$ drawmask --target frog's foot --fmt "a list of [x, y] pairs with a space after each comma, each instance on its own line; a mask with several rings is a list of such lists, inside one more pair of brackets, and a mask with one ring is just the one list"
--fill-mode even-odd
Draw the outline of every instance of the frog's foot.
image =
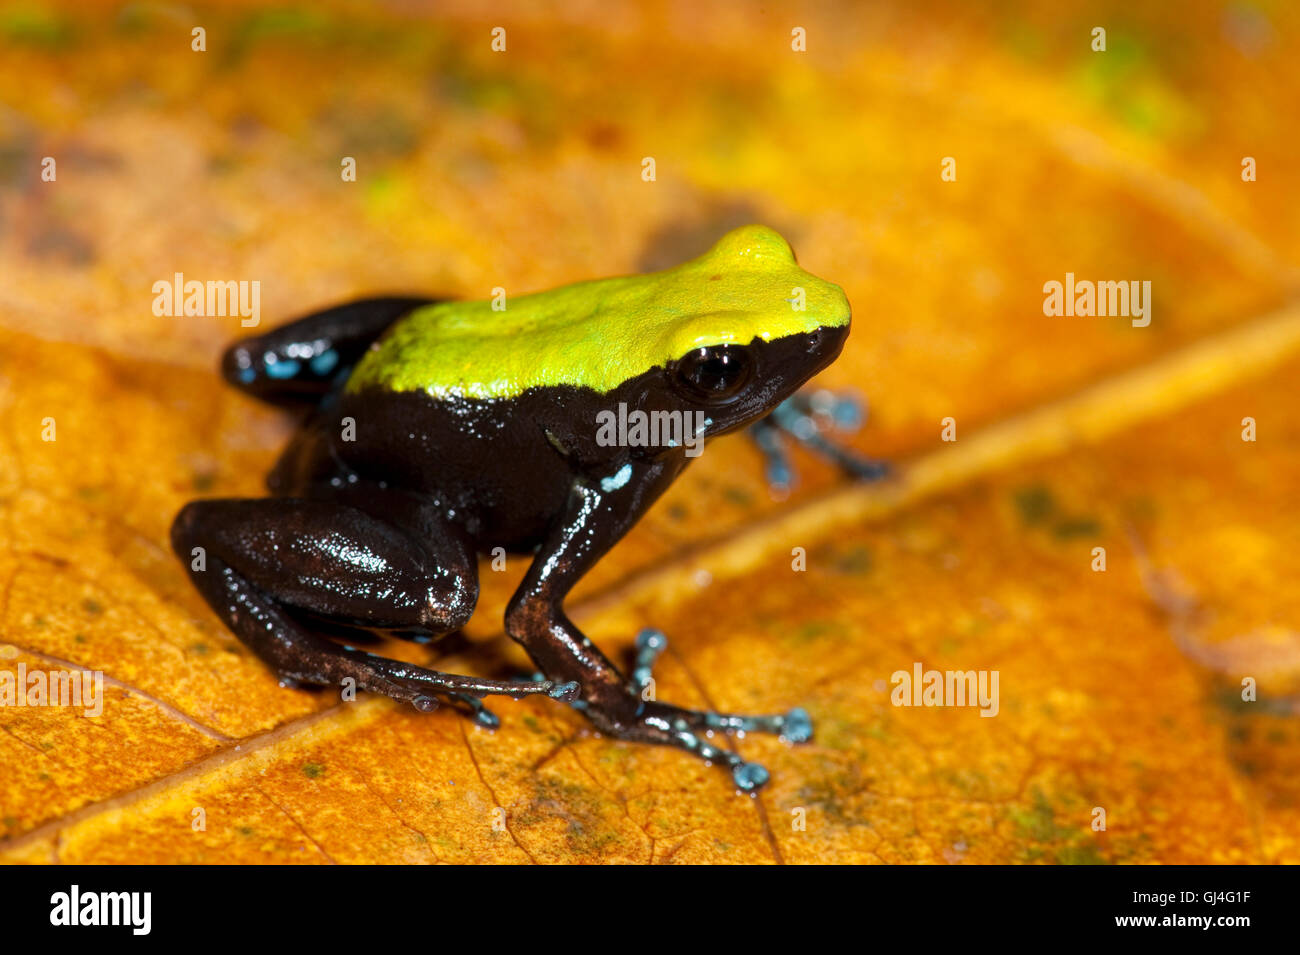
[[765, 784], [770, 776], [761, 764], [746, 761], [733, 751], [714, 745], [712, 740], [716, 732], [734, 733], [740, 736], [750, 732], [771, 733], [793, 743], [807, 742], [812, 736], [812, 722], [806, 711], [796, 708], [783, 715], [746, 716], [706, 710], [692, 710], [658, 702], [653, 699], [652, 665], [667, 646], [666, 636], [658, 630], [646, 629], [637, 636], [635, 663], [623, 698], [607, 704], [600, 698], [575, 701], [572, 706], [581, 711], [603, 732], [621, 739], [672, 745], [729, 768], [738, 789], [751, 792]]
[[889, 474], [888, 462], [865, 457], [830, 440], [826, 435], [836, 432], [853, 432], [861, 427], [865, 419], [865, 409], [861, 400], [851, 395], [822, 389], [811, 393], [799, 392], [780, 404], [766, 417], [751, 427], [750, 432], [765, 459], [765, 471], [769, 485], [775, 495], [784, 497], [797, 481], [784, 438], [788, 437], [828, 460], [857, 480], [872, 481], [882, 479]]

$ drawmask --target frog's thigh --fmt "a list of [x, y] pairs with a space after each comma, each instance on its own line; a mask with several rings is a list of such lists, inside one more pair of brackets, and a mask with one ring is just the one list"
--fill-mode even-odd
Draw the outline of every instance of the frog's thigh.
[[[367, 627], [420, 630], [439, 635], [465, 625], [477, 600], [476, 558], [459, 534], [448, 528], [445, 534], [426, 533], [418, 540], [403, 529], [355, 507], [324, 500], [271, 498], [196, 501], [183, 508], [172, 528], [173, 544], [203, 591], [204, 575], [216, 572], [213, 560], [277, 603]], [[203, 548], [207, 570], [197, 570], [194, 548]]]
[[[435, 621], [439, 629], [467, 614], [473, 603], [462, 595], [474, 586], [472, 554], [448, 551], [451, 561], [466, 560], [466, 572], [455, 579], [433, 576], [429, 560], [402, 532], [371, 515], [337, 503], [290, 499], [196, 501], [181, 512], [172, 528], [173, 547], [189, 565], [192, 580], [213, 609], [237, 635], [285, 681], [322, 685], [348, 685], [411, 702], [424, 711], [436, 707], [435, 696], [464, 701], [495, 694], [519, 697], [542, 694], [565, 700], [575, 699], [578, 685], [538, 681], [506, 681], [444, 673], [337, 644], [310, 630], [287, 609], [289, 605], [352, 617], [376, 625], [410, 626], [410, 621]], [[495, 725], [495, 718], [477, 706], [474, 716], [482, 725]], [[421, 591], [415, 581], [422, 573], [427, 586]], [[425, 610], [437, 601], [440, 609], [430, 616]], [[449, 616], [446, 606], [462, 608]]]

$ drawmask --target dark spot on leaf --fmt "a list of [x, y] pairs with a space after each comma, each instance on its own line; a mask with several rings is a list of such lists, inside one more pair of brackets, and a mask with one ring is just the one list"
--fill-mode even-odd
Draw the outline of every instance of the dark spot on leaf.
[[1059, 850], [1056, 855], [1056, 863], [1063, 865], [1105, 865], [1109, 862], [1102, 856], [1095, 845], [1084, 845], [1080, 846], [1068, 846]]
[[723, 493], [726, 499], [730, 502], [742, 508], [749, 509], [753, 504], [753, 497], [749, 492], [742, 488], [733, 485], [725, 488]]
[[794, 632], [793, 636], [796, 642], [811, 642], [829, 633], [833, 632], [836, 628], [834, 624], [828, 621], [820, 620], [813, 620], [802, 623]]
[[13, 43], [53, 50], [66, 48], [73, 42], [75, 34], [71, 22], [55, 12], [36, 4], [22, 4], [0, 11], [0, 36]]
[[39, 178], [40, 168], [34, 146], [24, 141], [10, 140], [0, 144], [0, 182], [15, 186], [23, 182], [30, 181], [34, 178]]
[[1063, 825], [1057, 821], [1055, 810], [1041, 790], [1034, 789], [1032, 807], [1026, 810], [1012, 810], [1010, 816], [1022, 838], [1040, 845], [1025, 846], [1021, 857], [1023, 861], [1051, 860], [1059, 864], [1109, 864], [1092, 841], [1092, 833], [1085, 822], [1075, 825]]
[[1013, 500], [1022, 521], [1029, 526], [1043, 523], [1055, 512], [1056, 504], [1053, 494], [1045, 484], [1037, 484], [1022, 488], [1014, 492]]
[[873, 559], [870, 549], [864, 546], [858, 546], [836, 554], [832, 561], [832, 568], [841, 573], [858, 575], [867, 573], [872, 569]]
[[623, 142], [623, 133], [619, 126], [609, 122], [601, 121], [588, 126], [584, 133], [584, 139], [593, 150], [604, 151], [610, 151], [615, 149]]
[[1052, 528], [1053, 535], [1059, 539], [1066, 540], [1081, 537], [1088, 537], [1097, 536], [1101, 531], [1101, 525], [1099, 521], [1093, 518], [1081, 517], [1072, 517], [1060, 520]]
[[87, 238], [69, 228], [56, 224], [47, 224], [28, 238], [26, 245], [26, 253], [32, 258], [50, 260], [72, 266], [85, 266], [93, 263], [95, 257], [93, 243]]
[[237, 157], [228, 153], [221, 153], [208, 157], [206, 165], [209, 172], [215, 176], [225, 175], [231, 173], [237, 169], [239, 165]]

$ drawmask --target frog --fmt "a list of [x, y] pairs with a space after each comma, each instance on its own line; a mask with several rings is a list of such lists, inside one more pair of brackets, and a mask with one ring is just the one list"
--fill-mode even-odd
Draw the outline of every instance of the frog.
[[[728, 770], [738, 790], [752, 792], [768, 782], [769, 771], [725, 745], [728, 736], [762, 731], [799, 744], [812, 739], [812, 719], [801, 706], [776, 715], [745, 715], [682, 707], [656, 699], [652, 671], [668, 639], [651, 628], [636, 636], [633, 665], [626, 675], [565, 614], [569, 592], [630, 530], [702, 449], [702, 443], [763, 421], [838, 357], [851, 328], [851, 309], [843, 289], [800, 268], [787, 240], [765, 225], [733, 229], [702, 255], [661, 272], [592, 280], [502, 300], [453, 301], [417, 296], [369, 297], [329, 308], [233, 343], [220, 359], [224, 379], [248, 395], [298, 414], [298, 426], [266, 479], [269, 497], [199, 499], [184, 505], [171, 524], [171, 543], [197, 590], [230, 631], [287, 686], [346, 686], [403, 701], [425, 712], [449, 705], [488, 729], [500, 725], [484, 698], [545, 696], [570, 705], [605, 737], [675, 747]], [[530, 562], [504, 613], [504, 633], [521, 646], [537, 670], [530, 678], [498, 679], [449, 673], [371, 653], [362, 639], [388, 635], [430, 644], [464, 628], [477, 605], [479, 559], [489, 554], [521, 554]], [[649, 442], [607, 427], [613, 414], [681, 424]]]

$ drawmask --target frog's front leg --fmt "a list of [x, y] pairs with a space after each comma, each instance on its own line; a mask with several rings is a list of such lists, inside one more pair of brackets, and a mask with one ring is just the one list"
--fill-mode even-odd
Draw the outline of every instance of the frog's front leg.
[[782, 402], [768, 415], [751, 426], [749, 433], [765, 458], [765, 472], [769, 486], [775, 495], [784, 497], [796, 483], [795, 473], [784, 441], [787, 437], [828, 460], [853, 478], [866, 481], [880, 480], [890, 474], [888, 462], [862, 456], [829, 438], [829, 434], [836, 431], [852, 432], [861, 427], [865, 419], [865, 406], [855, 395], [820, 389], [812, 392], [801, 391]]
[[621, 739], [671, 745], [727, 766], [739, 788], [752, 791], [768, 780], [766, 769], [710, 742], [713, 732], [773, 732], [799, 743], [811, 737], [811, 722], [801, 709], [782, 716], [749, 717], [707, 711], [691, 710], [645, 698], [644, 690], [653, 661], [666, 643], [661, 634], [639, 641], [637, 665], [629, 681], [567, 617], [562, 604], [570, 589], [623, 535], [680, 470], [679, 461], [630, 464], [603, 481], [578, 480], [571, 489], [565, 512], [544, 542], [509, 605], [506, 618], [507, 634], [522, 644], [542, 673], [553, 681], [577, 681], [581, 698], [573, 703], [600, 731]]

